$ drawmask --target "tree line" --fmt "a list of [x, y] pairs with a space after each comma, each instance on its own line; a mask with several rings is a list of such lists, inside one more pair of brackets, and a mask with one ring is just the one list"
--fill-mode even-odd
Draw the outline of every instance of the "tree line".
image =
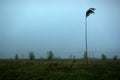
[[[50, 60], [54, 59], [54, 54], [51, 50], [47, 52], [47, 59]], [[29, 60], [35, 60], [35, 58], [36, 60], [35, 55], [33, 51], [29, 52]], [[15, 60], [19, 60], [20, 58], [18, 54], [15, 55]], [[40, 55], [40, 59], [43, 59], [42, 55], [41, 57]], [[23, 60], [23, 56], [22, 54], [22, 58]]]
[[[51, 50], [47, 52], [47, 58], [45, 59], [49, 60], [56, 59], [61, 59], [61, 57], [55, 57], [53, 51], [51, 51]], [[34, 52], [30, 51], [32, 52], [29, 52], [29, 60], [35, 60], [36, 59], [35, 56]], [[103, 52], [101, 55], [101, 60], [103, 60], [104, 61], [108, 59], [107, 56], [107, 54], [106, 56]], [[68, 56], [68, 59], [71, 59], [75, 60], [77, 58], [71, 54]], [[16, 54], [14, 59], [16, 60], [20, 60], [20, 58], [18, 54]], [[117, 60], [118, 58], [118, 56], [116, 55], [115, 56], [114, 55], [112, 59], [114, 60]], [[86, 53], [84, 53], [83, 58], [85, 61], [87, 57]], [[39, 59], [44, 59], [41, 55]], [[23, 56], [22, 54], [22, 58], [23, 60]], [[94, 59], [93, 57], [92, 59]]]

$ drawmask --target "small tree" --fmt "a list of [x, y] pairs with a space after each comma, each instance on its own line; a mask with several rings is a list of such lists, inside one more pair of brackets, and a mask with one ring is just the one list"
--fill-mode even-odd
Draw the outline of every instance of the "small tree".
[[101, 57], [103, 61], [107, 59], [107, 56], [105, 54], [101, 54]]
[[18, 54], [15, 55], [15, 60], [18, 60], [19, 58]]
[[54, 58], [54, 54], [51, 50], [47, 52], [47, 59], [50, 60]]
[[34, 60], [35, 58], [34, 52], [30, 52], [29, 54], [29, 58], [30, 60]]
[[114, 56], [113, 59], [113, 60], [117, 60], [118, 58], [118, 56]]

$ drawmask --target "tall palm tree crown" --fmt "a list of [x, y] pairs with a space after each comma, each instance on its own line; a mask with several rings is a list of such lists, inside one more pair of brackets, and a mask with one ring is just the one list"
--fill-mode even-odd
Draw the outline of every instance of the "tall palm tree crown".
[[93, 11], [97, 9], [94, 8], [91, 8], [87, 10], [86, 14], [86, 18], [91, 14], [96, 12]]

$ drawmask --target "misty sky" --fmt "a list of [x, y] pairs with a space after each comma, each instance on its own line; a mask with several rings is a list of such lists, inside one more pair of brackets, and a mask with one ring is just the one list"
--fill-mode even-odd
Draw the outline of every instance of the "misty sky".
[[0, 0], [0, 58], [14, 58], [15, 54], [18, 53], [20, 57], [23, 53], [25, 58], [27, 58], [30, 51], [34, 52], [37, 58], [41, 56], [46, 57], [46, 55], [47, 51], [51, 50], [54, 52], [55, 56], [66, 57], [67, 57], [71, 54], [76, 56], [77, 57], [83, 57], [83, 54], [85, 50], [85, 14], [88, 9], [92, 7], [96, 9], [95, 14], [89, 16], [88, 19], [88, 44], [89, 56], [91, 57], [92, 53], [94, 53], [94, 57], [100, 57], [101, 53], [105, 53], [108, 57], [113, 57], [111, 56], [118, 55], [120, 58], [120, 47], [119, 43], [120, 37], [120, 11], [119, 6], [120, 0]]

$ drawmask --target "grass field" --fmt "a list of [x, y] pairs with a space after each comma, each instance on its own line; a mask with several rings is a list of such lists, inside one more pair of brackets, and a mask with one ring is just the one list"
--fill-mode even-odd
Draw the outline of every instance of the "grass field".
[[87, 66], [83, 63], [81, 62], [83, 61], [77, 60], [73, 65], [73, 61], [71, 60], [59, 60], [49, 61], [45, 60], [41, 61], [11, 61], [5, 60], [7, 61], [0, 61], [0, 80], [120, 80], [120, 61], [112, 62], [114, 61], [105, 61], [107, 62], [99, 61], [93, 61]]

